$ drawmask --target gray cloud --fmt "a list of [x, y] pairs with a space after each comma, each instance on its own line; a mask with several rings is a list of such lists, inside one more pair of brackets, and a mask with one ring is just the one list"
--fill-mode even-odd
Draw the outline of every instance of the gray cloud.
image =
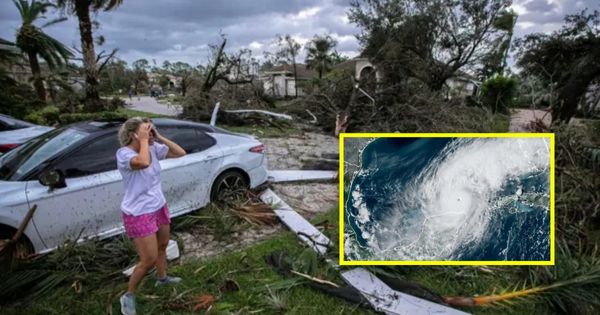
[[[184, 61], [194, 64], [205, 63], [209, 54], [208, 45], [218, 43], [220, 32], [228, 37], [228, 50], [233, 51], [243, 48], [250, 48], [256, 57], [261, 57], [263, 51], [271, 49], [277, 34], [290, 34], [302, 42], [310, 39], [316, 34], [329, 34], [338, 40], [338, 51], [354, 56], [358, 53], [359, 45], [354, 36], [360, 30], [354, 25], [348, 23], [345, 17], [351, 0], [288, 0], [220, 1], [170, 0], [142, 1], [128, 0], [111, 12], [99, 12], [96, 16], [101, 28], [95, 33], [105, 36], [106, 42], [98, 51], [119, 48], [118, 57], [131, 63], [138, 58], [155, 59], [160, 66], [163, 60]], [[517, 37], [536, 31], [550, 31], [561, 25], [564, 14], [578, 11], [585, 7], [598, 7], [597, 0], [581, 0], [574, 4], [569, 0], [514, 0], [528, 12], [519, 17], [516, 32]], [[20, 23], [20, 16], [11, 1], [0, 1], [0, 37], [10, 40], [14, 40], [16, 30]], [[79, 36], [76, 18], [70, 16], [68, 21], [48, 28], [44, 30], [69, 46], [79, 46]], [[49, 12], [49, 18], [58, 16], [58, 12]]]

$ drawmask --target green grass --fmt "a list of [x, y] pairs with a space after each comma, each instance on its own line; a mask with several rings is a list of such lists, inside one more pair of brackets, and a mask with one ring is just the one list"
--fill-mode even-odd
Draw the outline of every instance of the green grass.
[[[305, 285], [291, 285], [298, 281], [309, 281], [296, 278], [284, 278], [272, 270], [264, 261], [264, 256], [277, 250], [287, 251], [294, 258], [306, 254], [306, 249], [291, 232], [285, 232], [273, 238], [235, 252], [201, 261], [171, 265], [170, 274], [183, 277], [184, 281], [178, 286], [155, 288], [153, 276], [148, 276], [141, 285], [138, 294], [138, 314], [192, 314], [194, 304], [190, 302], [196, 296], [211, 294], [218, 298], [214, 307], [218, 310], [247, 314], [252, 311], [262, 310], [261, 314], [279, 314], [273, 302], [269, 302], [272, 295], [282, 300], [285, 307], [281, 314], [374, 314], [374, 312], [360, 308], [343, 300], [318, 292]], [[126, 289], [126, 278], [120, 278], [104, 284], [83, 284], [81, 293], [76, 293], [68, 282], [50, 295], [25, 306], [16, 306], [0, 309], [0, 313], [7, 315], [12, 314], [107, 314], [107, 309], [111, 309], [113, 314], [119, 314], [118, 296]], [[240, 290], [236, 292], [222, 293], [219, 289], [227, 279], [234, 280], [239, 286]], [[334, 275], [321, 263], [319, 274], [329, 275], [328, 279], [341, 284], [341, 280]], [[315, 220], [320, 221], [327, 217], [330, 223], [334, 223], [337, 218], [337, 210], [333, 209], [328, 213]]]
[[[295, 269], [341, 284], [344, 284], [337, 272], [321, 261], [312, 266], [312, 272], [303, 271], [301, 266], [307, 266], [313, 253], [298, 241], [296, 236], [286, 231], [270, 239], [240, 250], [216, 257], [184, 264], [178, 262], [170, 265], [170, 274], [182, 277], [184, 281], [176, 286], [155, 288], [153, 276], [149, 276], [143, 281], [137, 294], [139, 314], [193, 314], [194, 298], [203, 295], [212, 295], [218, 298], [210, 314], [248, 314], [256, 310], [263, 314], [376, 314], [372, 310], [361, 308], [344, 300], [313, 290], [305, 283], [309, 281], [296, 277], [283, 277], [273, 271], [264, 261], [264, 256], [275, 251], [284, 251], [290, 254]], [[476, 267], [432, 267], [404, 266], [394, 268], [394, 272], [402, 279], [411, 280], [431, 289], [443, 296], [472, 296], [497, 292], [514, 286], [522, 281], [519, 267], [490, 268], [489, 272]], [[119, 277], [106, 283], [98, 284], [84, 283], [79, 294], [67, 283], [46, 297], [25, 305], [0, 308], [0, 313], [7, 315], [20, 314], [106, 314], [108, 309], [114, 314], [119, 314], [118, 298], [126, 289], [126, 278]], [[545, 310], [542, 305], [530, 301], [517, 304], [508, 309], [494, 307], [475, 307], [464, 310], [474, 314], [544, 314]], [[338, 234], [338, 211], [334, 208], [312, 220], [313, 224], [325, 221], [336, 226], [323, 232], [333, 241], [334, 247], [328, 257], [336, 258]], [[220, 289], [227, 280], [232, 280], [239, 285], [239, 291], [223, 293]], [[277, 309], [279, 304], [284, 309]]]
[[131, 109], [127, 108], [121, 108], [117, 110], [117, 112], [125, 114], [128, 118], [135, 117], [142, 117], [155, 118], [168, 117], [164, 115], [163, 115], [146, 112]]

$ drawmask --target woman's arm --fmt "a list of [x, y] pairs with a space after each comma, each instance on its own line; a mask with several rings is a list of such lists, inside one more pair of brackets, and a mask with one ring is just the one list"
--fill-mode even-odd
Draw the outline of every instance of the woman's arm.
[[177, 144], [174, 142], [159, 134], [155, 127], [153, 130], [156, 136], [156, 138], [164, 144], [168, 146], [169, 150], [166, 157], [169, 158], [175, 158], [184, 156], [187, 152]]
[[133, 170], [137, 170], [146, 168], [151, 164], [149, 149], [149, 134], [152, 126], [149, 124], [142, 124], [139, 129], [134, 135], [138, 140], [140, 144], [140, 149], [138, 154], [130, 160], [130, 165]]

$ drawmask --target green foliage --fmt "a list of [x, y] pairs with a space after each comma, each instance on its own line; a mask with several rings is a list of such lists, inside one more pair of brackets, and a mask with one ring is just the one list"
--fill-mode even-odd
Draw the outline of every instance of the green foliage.
[[46, 106], [41, 109], [30, 113], [24, 117], [24, 119], [33, 123], [40, 125], [46, 125], [51, 126], [60, 123], [59, 114], [60, 116], [60, 111], [58, 107], [54, 106]]
[[453, 77], [457, 71], [476, 60], [482, 60], [486, 55], [495, 52], [498, 40], [505, 35], [493, 27], [493, 23], [501, 12], [505, 11], [510, 5], [512, 1], [504, 0], [440, 1], [418, 0], [364, 0], [352, 2], [348, 17], [349, 21], [357, 25], [362, 31], [358, 38], [363, 48], [362, 56], [370, 58], [383, 72], [392, 85], [401, 83], [408, 77], [420, 80], [432, 91], [441, 91], [447, 79]]
[[497, 112], [508, 113], [508, 109], [513, 106], [515, 95], [517, 88], [517, 82], [515, 79], [498, 75], [491, 78], [484, 82], [481, 88], [481, 96], [483, 104], [491, 109], [493, 113]]
[[60, 123], [64, 125], [69, 124], [76, 122], [90, 120], [96, 120], [101, 119], [105, 120], [118, 119], [124, 119], [129, 118], [127, 114], [122, 112], [106, 111], [101, 112], [89, 113], [65, 113], [59, 115], [59, 119]]
[[5, 114], [12, 116], [19, 119], [23, 119], [27, 114], [33, 111], [38, 110], [44, 106], [44, 103], [39, 99], [30, 85], [18, 83], [5, 77], [0, 80], [0, 105], [0, 111]]
[[577, 14], [565, 16], [565, 24], [562, 28], [549, 34], [537, 33], [530, 34], [516, 42], [519, 48], [517, 64], [527, 73], [535, 76], [544, 82], [546, 86], [551, 87], [556, 86], [557, 96], [557, 102], [552, 105], [554, 109], [553, 120], [569, 121], [575, 114], [582, 99], [586, 94], [588, 87], [600, 78], [600, 54], [600, 11], [589, 13], [584, 10]]
[[313, 69], [317, 71], [319, 75], [319, 79], [322, 78], [323, 74], [329, 71], [335, 61], [334, 53], [330, 52], [336, 47], [337, 43], [332, 37], [328, 35], [326, 36], [315, 36], [305, 47], [307, 54], [305, 62], [308, 69]]

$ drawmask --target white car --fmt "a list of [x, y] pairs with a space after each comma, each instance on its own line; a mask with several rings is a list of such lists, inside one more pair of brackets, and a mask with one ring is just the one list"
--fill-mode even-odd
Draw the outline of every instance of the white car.
[[0, 114], [0, 155], [7, 152], [30, 139], [38, 136], [55, 128], [52, 127], [42, 126], [19, 120], [3, 114]]
[[[32, 220], [24, 232], [23, 242], [33, 253], [44, 253], [53, 250], [67, 240], [83, 240], [95, 237], [106, 238], [124, 232], [120, 208], [123, 192], [122, 178], [116, 167], [115, 153], [119, 147], [117, 132], [123, 121], [94, 121], [74, 124], [51, 131], [31, 140], [0, 157], [0, 240], [12, 235], [31, 207], [38, 205]], [[267, 170], [263, 144], [250, 135], [233, 133], [208, 125], [172, 119], [153, 119], [154, 123], [161, 134], [181, 145], [188, 153], [182, 158], [160, 160], [162, 185], [172, 216], [178, 216], [205, 206], [233, 187], [255, 187], [267, 181]]]

